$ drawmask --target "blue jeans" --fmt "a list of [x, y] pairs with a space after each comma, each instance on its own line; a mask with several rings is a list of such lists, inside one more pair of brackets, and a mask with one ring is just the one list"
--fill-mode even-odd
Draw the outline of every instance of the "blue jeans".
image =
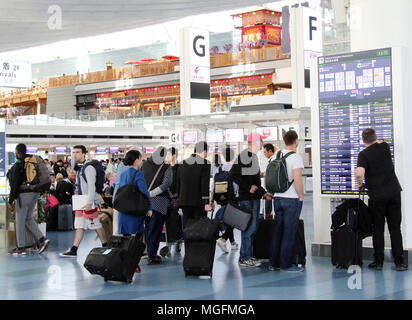
[[301, 213], [303, 202], [297, 199], [274, 197], [274, 208], [276, 213], [275, 217], [276, 221], [276, 230], [271, 242], [270, 255], [269, 265], [276, 267], [280, 267], [282, 269], [289, 269], [292, 265], [292, 257], [295, 241], [297, 229], [298, 229], [299, 219]]
[[[240, 260], [245, 261], [251, 259], [253, 256], [253, 242], [254, 236], [256, 232], [258, 224], [258, 220], [260, 205], [260, 200], [253, 200], [253, 211], [252, 216], [251, 223], [247, 230], [243, 231], [241, 237]], [[251, 200], [239, 201], [239, 206], [247, 209], [251, 209]]]

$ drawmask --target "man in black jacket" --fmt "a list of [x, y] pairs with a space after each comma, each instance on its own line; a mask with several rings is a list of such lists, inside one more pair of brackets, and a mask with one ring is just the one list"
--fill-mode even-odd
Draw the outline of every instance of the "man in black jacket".
[[[401, 231], [401, 193], [402, 189], [395, 173], [389, 145], [384, 142], [378, 142], [375, 130], [371, 129], [365, 129], [361, 135], [366, 147], [358, 156], [358, 165], [356, 171], [356, 177], [360, 189], [367, 188], [369, 197], [369, 208], [372, 212], [374, 228], [373, 226], [373, 233], [374, 262], [369, 265], [371, 269], [382, 270], [384, 258], [384, 233], [385, 217], [387, 220], [391, 239], [392, 253], [397, 271], [403, 271], [408, 269], [408, 265], [404, 263], [403, 254], [403, 247]], [[365, 178], [365, 185], [362, 184]]]
[[244, 208], [253, 210], [252, 221], [248, 229], [242, 232], [242, 237], [239, 261], [239, 265], [244, 266], [253, 266], [257, 267], [261, 265], [259, 261], [253, 258], [253, 239], [257, 229], [260, 204], [260, 200], [264, 197], [268, 200], [272, 200], [272, 197], [261, 185], [259, 162], [256, 154], [263, 146], [262, 138], [258, 133], [254, 132], [248, 135], [248, 148], [240, 153], [233, 166], [230, 172], [232, 179], [239, 187], [239, 205]]
[[207, 212], [213, 210], [213, 205], [210, 200], [210, 174], [211, 166], [210, 162], [206, 160], [207, 157], [208, 147], [206, 142], [202, 141], [197, 143], [195, 147], [194, 153], [180, 164], [177, 173], [177, 187], [179, 198], [179, 205], [183, 212], [183, 227], [185, 228], [194, 222], [207, 215]]

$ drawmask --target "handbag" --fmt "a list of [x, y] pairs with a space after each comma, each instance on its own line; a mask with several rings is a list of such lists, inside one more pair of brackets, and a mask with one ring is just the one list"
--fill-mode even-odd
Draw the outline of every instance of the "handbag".
[[[247, 230], [252, 220], [252, 216], [253, 210], [244, 208], [237, 205], [233, 203], [228, 203], [225, 209], [223, 217], [223, 222], [228, 225], [240, 230], [243, 231]], [[253, 207], [253, 201], [252, 203], [252, 209]]]
[[134, 175], [131, 183], [123, 186], [118, 189], [115, 199], [113, 203], [114, 208], [121, 213], [133, 216], [145, 216], [149, 210], [150, 202], [149, 198], [139, 190], [139, 188], [134, 185], [135, 178], [137, 173], [137, 170]]
[[54, 207], [60, 205], [60, 203], [57, 198], [53, 195], [51, 195], [47, 197], [47, 203], [45, 207], [43, 208], [46, 209], [49, 207]]

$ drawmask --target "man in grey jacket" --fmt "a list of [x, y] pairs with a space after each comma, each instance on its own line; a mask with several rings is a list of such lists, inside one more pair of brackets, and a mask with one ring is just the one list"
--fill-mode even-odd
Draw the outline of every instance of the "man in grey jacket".
[[[73, 148], [73, 158], [78, 167], [85, 167], [77, 170], [77, 180], [76, 195], [88, 195], [87, 204], [82, 209], [75, 212], [75, 219], [74, 226], [76, 230], [74, 242], [72, 248], [65, 252], [60, 254], [61, 257], [77, 257], [77, 250], [83, 238], [85, 229], [95, 230], [100, 238], [103, 247], [107, 246], [104, 230], [99, 220], [97, 207], [98, 201], [98, 197], [95, 186], [96, 180], [96, 169], [91, 165], [87, 165], [86, 157], [87, 151], [84, 145], [78, 145]], [[83, 170], [86, 177], [86, 181], [83, 176]]]

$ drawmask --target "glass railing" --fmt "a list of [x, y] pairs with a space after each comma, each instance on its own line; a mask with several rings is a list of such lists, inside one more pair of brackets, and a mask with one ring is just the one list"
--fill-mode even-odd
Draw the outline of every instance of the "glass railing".
[[149, 117], [140, 117], [139, 115], [131, 113], [130, 114], [114, 112], [107, 112], [103, 113], [95, 112], [91, 112], [59, 113], [47, 115], [35, 115], [21, 116], [11, 119], [7, 119], [7, 125], [24, 126], [62, 126], [85, 127], [129, 128], [146, 128], [151, 126], [168, 128], [174, 126], [176, 122], [181, 122], [185, 124], [193, 123], [214, 122], [218, 119], [218, 122], [227, 121], [231, 122], [247, 118], [256, 120], [275, 119], [283, 120], [288, 119], [297, 119], [310, 113], [309, 108], [282, 110], [250, 111], [230, 113], [230, 104], [219, 104], [214, 107], [212, 114], [204, 115], [182, 116], [181, 115]]

